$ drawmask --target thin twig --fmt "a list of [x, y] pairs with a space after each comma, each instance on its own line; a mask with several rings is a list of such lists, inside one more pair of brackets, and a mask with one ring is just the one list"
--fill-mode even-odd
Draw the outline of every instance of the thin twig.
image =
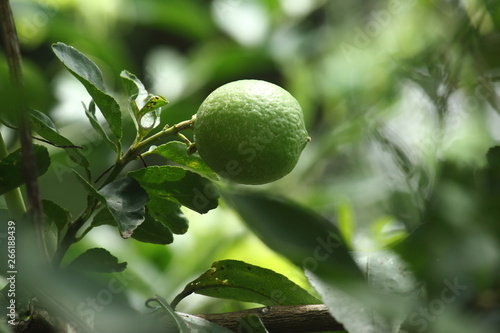
[[94, 183], [95, 183], [99, 182], [102, 178], [104, 176], [113, 169], [114, 165], [112, 165], [109, 167], [104, 171], [95, 179]]
[[[48, 144], [57, 148], [68, 148], [81, 149], [85, 149], [84, 147], [75, 145], [66, 145], [68, 146], [63, 145], [59, 145], [49, 141], [32, 135], [31, 138], [38, 141], [44, 142]], [[8, 124], [4, 121], [0, 119], [0, 124], [4, 125], [6, 127], [16, 131], [19, 131], [19, 127], [16, 127]]]
[[84, 147], [76, 145], [59, 145], [51, 142], [42, 138], [37, 138], [39, 137], [32, 136], [33, 139], [39, 141], [46, 143], [53, 146], [57, 148], [62, 148], [67, 149], [65, 148], [71, 149], [69, 148], [78, 149], [84, 149]]
[[147, 167], [147, 164], [144, 159], [142, 155], [143, 154], [138, 154], [138, 156], [142, 162], [144, 167]]
[[[68, 148], [81, 149], [83, 150], [84, 148], [83, 146], [73, 145], [59, 145], [52, 142], [48, 140], [34, 136], [30, 136], [32, 137], [32, 139], [46, 143], [53, 146], [57, 148], [64, 148], [64, 149]], [[18, 131], [21, 129], [19, 128], [6, 123], [5, 121], [1, 120], [0, 119], [0, 123], [6, 127], [11, 129], [14, 130]]]

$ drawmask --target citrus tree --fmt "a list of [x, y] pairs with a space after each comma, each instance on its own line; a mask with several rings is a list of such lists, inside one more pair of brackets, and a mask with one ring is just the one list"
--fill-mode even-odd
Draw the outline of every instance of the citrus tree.
[[[367, 10], [362, 2], [344, 5], [318, 1], [310, 5], [310, 16], [297, 24], [297, 30], [278, 29], [269, 43], [284, 76], [289, 75], [293, 94], [270, 82], [242, 77], [215, 85], [185, 118], [164, 122], [171, 98], [147, 88], [139, 76], [123, 69], [116, 78], [102, 74], [110, 70], [72, 46], [59, 42], [50, 44], [51, 56], [83, 89], [80, 110], [99, 142], [98, 159], [90, 159], [91, 143], [81, 143], [64, 134], [36, 94], [44, 89], [25, 74], [9, 0], [1, 1], [3, 51], [11, 79], [2, 78], [2, 126], [16, 138], [8, 149], [3, 133], [0, 139], [0, 192], [4, 198], [1, 216], [4, 287], [0, 298], [3, 311], [2, 332], [136, 332], [332, 332], [494, 332], [499, 323], [499, 215], [497, 210], [500, 150], [495, 146], [497, 111], [495, 40], [500, 19], [498, 4], [488, 1], [457, 4], [427, 1], [421, 3], [375, 2]], [[184, 241], [198, 227], [188, 225], [192, 215], [200, 223], [215, 211], [236, 215], [259, 240], [296, 270], [300, 278], [235, 258], [206, 260], [213, 244], [232, 241], [211, 231], [193, 254], [161, 277], [165, 284], [176, 284], [168, 291], [138, 286], [131, 270], [151, 271], [150, 261], [160, 266], [167, 246], [182, 254], [190, 248]], [[256, 53], [249, 31], [242, 35], [228, 27], [230, 14], [259, 12], [256, 3], [276, 11], [278, 1], [213, 1], [212, 11], [227, 33]], [[44, 197], [44, 176], [54, 171], [70, 176], [79, 187], [80, 212]], [[152, 244], [149, 253], [117, 252], [109, 235], [101, 238], [98, 245], [87, 241], [91, 235], [106, 235], [104, 230], [112, 230], [129, 244]], [[183, 307], [209, 298], [218, 299], [231, 310], [199, 314], [203, 306]], [[167, 18], [193, 36], [212, 29], [194, 18], [190, 27], [170, 13]], [[166, 5], [199, 19], [201, 5], [174, 1]], [[365, 14], [352, 21], [338, 13], [341, 8], [347, 12], [351, 7]], [[191, 262], [197, 262], [196, 270], [179, 283], [175, 272], [187, 270]], [[295, 178], [279, 193], [267, 183], [284, 181]], [[285, 41], [298, 31], [305, 32], [296, 47]], [[151, 21], [155, 20], [153, 1], [143, 2]], [[425, 12], [426, 30], [414, 12]], [[121, 92], [108, 88], [111, 80], [119, 82]], [[208, 69], [196, 66], [197, 81]], [[280, 5], [293, 17], [294, 6]], [[62, 168], [58, 162], [62, 151], [67, 162]], [[213, 64], [226, 54], [214, 52]], [[284, 45], [284, 53], [272, 48], [274, 44]], [[317, 23], [318, 35], [308, 32]]]

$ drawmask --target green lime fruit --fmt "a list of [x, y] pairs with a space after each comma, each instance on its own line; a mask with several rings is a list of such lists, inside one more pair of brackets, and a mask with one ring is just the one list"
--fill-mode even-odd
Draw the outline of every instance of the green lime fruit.
[[274, 84], [265, 81], [255, 80], [241, 80], [228, 83], [213, 91], [202, 103], [196, 115], [193, 127], [196, 147], [200, 155], [209, 167], [221, 176], [241, 184], [262, 184], [274, 181], [290, 173], [295, 166], [304, 147], [310, 139], [305, 128], [302, 110], [296, 99], [284, 89]]

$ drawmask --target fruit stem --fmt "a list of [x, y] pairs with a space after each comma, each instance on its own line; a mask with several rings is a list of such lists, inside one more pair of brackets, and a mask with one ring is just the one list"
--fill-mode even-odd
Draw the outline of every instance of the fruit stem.
[[172, 135], [177, 135], [180, 131], [191, 128], [194, 122], [194, 116], [192, 119], [183, 121], [170, 127], [165, 126], [163, 130], [142, 141], [135, 147], [134, 146], [135, 154], [138, 154], [147, 147], [148, 147], [154, 142], [164, 137]]
[[163, 130], [155, 134], [150, 137], [139, 142], [135, 142], [126, 152], [116, 163], [111, 170], [110, 174], [99, 188], [100, 189], [111, 182], [115, 180], [127, 164], [138, 157], [139, 155], [153, 143], [167, 136], [176, 135], [181, 131], [192, 127], [194, 120], [192, 117], [192, 119], [183, 121], [170, 127], [165, 126]]

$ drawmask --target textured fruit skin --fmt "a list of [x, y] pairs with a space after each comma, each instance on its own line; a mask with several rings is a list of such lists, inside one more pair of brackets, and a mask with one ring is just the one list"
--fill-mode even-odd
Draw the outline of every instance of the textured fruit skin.
[[195, 144], [200, 155], [211, 169], [223, 177], [242, 184], [264, 184], [281, 178], [290, 172], [295, 166], [302, 151], [308, 140], [301, 108], [295, 98], [282, 88], [269, 82], [257, 80], [240, 80], [223, 85], [210, 94], [201, 105], [196, 115], [194, 126]]

